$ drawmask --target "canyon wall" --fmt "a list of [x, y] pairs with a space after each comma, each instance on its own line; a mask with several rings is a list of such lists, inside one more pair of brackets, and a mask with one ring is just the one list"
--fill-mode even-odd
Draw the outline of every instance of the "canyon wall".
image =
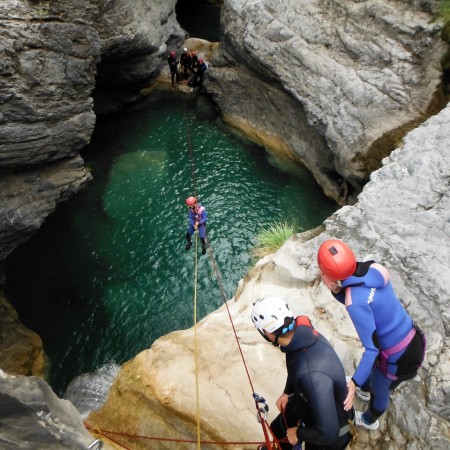
[[61, 201], [67, 200], [87, 184], [91, 176], [84, 166], [80, 153], [89, 142], [95, 125], [96, 113], [115, 111], [136, 100], [139, 95], [140, 87], [150, 83], [164, 65], [168, 45], [180, 47], [184, 39], [184, 33], [177, 23], [174, 11], [176, 0], [142, 0], [131, 2], [124, 0], [79, 0], [68, 2], [56, 0], [12, 0], [0, 2], [1, 27], [0, 100], [2, 107], [0, 113], [0, 286], [4, 281], [4, 260], [13, 250], [39, 229], [45, 219]]
[[[261, 261], [241, 283], [229, 306], [256, 391], [267, 398], [274, 416], [274, 402], [282, 389], [284, 373], [282, 355], [261, 342], [248, 317], [252, 299], [264, 293], [284, 294], [296, 312], [309, 314], [317, 328], [330, 338], [350, 374], [361, 352], [352, 324], [316, 278], [315, 253], [320, 242], [331, 235], [348, 241], [361, 259], [370, 255], [387, 263], [402, 301], [430, 338], [428, 358], [419, 376], [394, 394], [392, 404], [377, 433], [360, 432], [359, 448], [449, 448], [448, 301], [445, 282], [449, 275], [449, 107], [423, 124], [424, 117], [441, 104], [439, 85], [441, 80], [440, 58], [448, 48], [440, 38], [441, 25], [430, 14], [437, 1], [324, 1], [226, 0], [222, 12], [223, 41], [211, 59], [204, 90], [212, 96], [226, 121], [269, 149], [285, 153], [306, 165], [329, 196], [346, 205], [324, 224], [323, 228], [293, 238], [277, 253]], [[175, 0], [90, 0], [61, 1], [10, 0], [1, 2], [0, 125], [0, 286], [4, 280], [4, 259], [35, 232], [58, 204], [76, 194], [91, 179], [80, 153], [89, 142], [97, 114], [115, 111], [139, 99], [141, 86], [150, 85], [165, 63], [166, 50], [182, 46], [184, 35], [174, 16]], [[199, 323], [200, 348], [194, 347], [194, 330], [176, 332], [162, 338], [123, 367], [104, 409], [90, 418], [92, 424], [140, 434], [195, 439], [195, 387], [194, 353], [200, 352], [200, 398], [203, 438], [230, 440], [262, 439], [251, 395], [225, 307]], [[47, 429], [48, 448], [76, 448], [91, 441], [70, 404], [56, 401], [46, 383], [36, 378], [1, 374], [0, 383], [5, 428], [0, 435], [3, 448], [14, 448], [28, 436], [25, 431]], [[21, 385], [33, 393], [21, 405]], [[397, 147], [378, 172], [379, 160]], [[69, 439], [66, 426], [76, 429]], [[18, 413], [11, 418], [11, 407]]]
[[225, 121], [238, 128], [264, 146], [293, 155], [307, 167], [327, 194], [341, 204], [353, 203], [372, 171], [379, 167], [381, 159], [396, 147], [407, 130], [414, 128], [433, 110], [437, 112], [443, 105], [439, 86], [442, 78], [441, 58], [449, 47], [441, 38], [442, 24], [435, 20], [430, 10], [439, 2], [419, 2], [382, 0], [370, 1], [298, 0], [276, 1], [227, 0], [224, 4], [221, 17], [222, 41], [212, 60], [208, 75], [207, 89], [219, 107]]

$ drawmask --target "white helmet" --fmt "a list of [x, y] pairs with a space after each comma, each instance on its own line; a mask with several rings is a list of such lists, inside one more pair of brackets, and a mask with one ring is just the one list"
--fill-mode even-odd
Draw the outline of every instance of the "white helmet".
[[251, 314], [252, 320], [256, 328], [260, 330], [265, 330], [270, 333], [274, 332], [285, 325], [285, 319], [287, 318], [294, 319], [294, 315], [290, 310], [286, 302], [278, 297], [274, 296], [266, 296], [256, 301], [253, 305], [252, 313]]
[[182, 50], [186, 52], [189, 50], [186, 48], [186, 47]]

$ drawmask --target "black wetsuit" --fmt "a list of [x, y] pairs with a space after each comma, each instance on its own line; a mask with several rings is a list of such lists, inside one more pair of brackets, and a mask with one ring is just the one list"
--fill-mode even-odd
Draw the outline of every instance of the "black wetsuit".
[[208, 67], [207, 66], [205, 62], [203, 62], [199, 64], [196, 74], [197, 75], [196, 80], [196, 85], [201, 86], [203, 82], [204, 75]]
[[184, 74], [185, 79], [188, 79], [188, 69], [190, 69], [192, 64], [192, 60], [191, 55], [187, 52], [183, 51], [180, 56], [180, 64], [183, 68]]
[[179, 82], [178, 59], [174, 56], [170, 55], [167, 59], [168, 64], [170, 69], [172, 85]]
[[[272, 422], [271, 427], [275, 434], [280, 439], [286, 436], [285, 418], [289, 427], [297, 426], [300, 419], [302, 425], [298, 427], [297, 434], [298, 440], [305, 443], [305, 450], [319, 449], [336, 450], [346, 448], [351, 439], [348, 423], [348, 419], [352, 419], [354, 414], [353, 410], [348, 412], [343, 410], [343, 403], [347, 395], [346, 377], [343, 366], [336, 353], [327, 340], [310, 325], [309, 319], [305, 316], [300, 316], [295, 319], [297, 325], [291, 342], [286, 346], [280, 347], [282, 352], [286, 353], [286, 363], [288, 375], [284, 393], [291, 396], [286, 409], [285, 417], [281, 414]], [[292, 449], [291, 444], [281, 443], [283, 449]]]

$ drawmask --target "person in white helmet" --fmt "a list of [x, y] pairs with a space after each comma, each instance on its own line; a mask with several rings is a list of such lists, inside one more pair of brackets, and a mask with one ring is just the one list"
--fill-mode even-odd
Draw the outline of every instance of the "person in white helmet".
[[[347, 447], [351, 441], [354, 431], [354, 410], [345, 411], [343, 405], [347, 392], [346, 378], [343, 366], [336, 353], [325, 337], [315, 330], [307, 316], [295, 317], [284, 300], [275, 296], [267, 296], [256, 301], [253, 306], [251, 317], [255, 326], [263, 337], [268, 341], [279, 347], [286, 355], [287, 379], [283, 394], [275, 401], [280, 413], [271, 424], [271, 428], [278, 439], [287, 438], [288, 442], [280, 442], [282, 449], [300, 448], [304, 441], [306, 450], [340, 450]], [[258, 448], [264, 450], [265, 445]]]
[[184, 79], [188, 81], [188, 69], [189, 71], [192, 65], [192, 59], [190, 53], [189, 54], [187, 47], [183, 48], [183, 51], [180, 56], [180, 63], [182, 70], [183, 68]]

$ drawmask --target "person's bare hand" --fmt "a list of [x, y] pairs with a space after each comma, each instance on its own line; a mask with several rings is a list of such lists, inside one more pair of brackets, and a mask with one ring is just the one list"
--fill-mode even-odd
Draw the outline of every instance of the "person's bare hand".
[[353, 406], [353, 402], [356, 390], [356, 387], [354, 382], [350, 379], [347, 384], [348, 389], [348, 393], [346, 398], [344, 401], [344, 410], [347, 411], [351, 410], [352, 406]]
[[297, 444], [298, 440], [297, 433], [297, 428], [299, 427], [292, 427], [287, 429], [287, 437], [289, 441], [289, 443], [293, 445]]
[[285, 412], [286, 407], [289, 398], [287, 394], [283, 393], [277, 400], [276, 402], [276, 406], [277, 406], [280, 412]]
[[320, 276], [323, 282], [334, 294], [338, 294], [340, 292], [341, 288], [341, 287], [338, 281], [333, 279], [327, 275], [321, 272], [320, 271]]

